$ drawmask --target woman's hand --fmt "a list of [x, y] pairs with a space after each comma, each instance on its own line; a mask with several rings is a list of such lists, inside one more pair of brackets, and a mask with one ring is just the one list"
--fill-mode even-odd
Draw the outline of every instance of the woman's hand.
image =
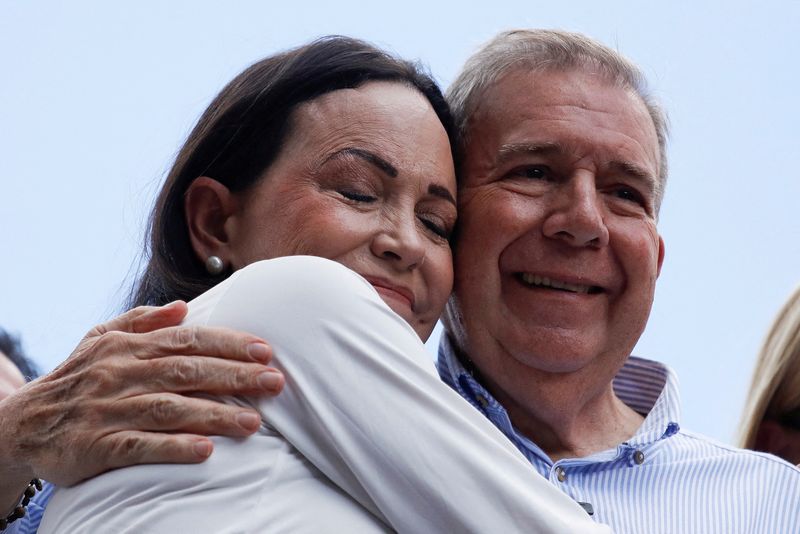
[[212, 453], [212, 443], [206, 435], [246, 436], [256, 431], [261, 421], [256, 411], [186, 395], [193, 392], [220, 394], [277, 394], [283, 386], [283, 377], [279, 372], [266, 366], [272, 356], [271, 348], [262, 340], [252, 335], [219, 328], [177, 326], [187, 313], [186, 303], [176, 302], [160, 308], [144, 307], [137, 308], [91, 330], [67, 360], [52, 372], [30, 383], [0, 402], [0, 509], [11, 508], [30, 478], [40, 477], [60, 485], [70, 485], [113, 468], [144, 463], [200, 463]]

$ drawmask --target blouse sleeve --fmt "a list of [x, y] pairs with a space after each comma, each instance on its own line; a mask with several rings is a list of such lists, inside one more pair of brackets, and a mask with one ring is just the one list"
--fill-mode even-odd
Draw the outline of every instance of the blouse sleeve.
[[279, 397], [252, 401], [259, 408], [265, 420], [332, 481], [398, 532], [610, 532], [609, 528], [593, 522], [578, 504], [539, 475], [521, 454], [489, 421], [439, 379], [425, 347], [410, 326], [385, 305], [367, 281], [337, 263], [313, 257], [292, 257], [259, 262], [239, 271], [210, 313], [208, 324], [249, 331], [268, 340], [275, 350], [274, 364], [286, 375], [286, 387]]

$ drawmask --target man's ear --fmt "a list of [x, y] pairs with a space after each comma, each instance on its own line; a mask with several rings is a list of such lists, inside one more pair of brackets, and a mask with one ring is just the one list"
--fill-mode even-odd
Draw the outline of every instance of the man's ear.
[[231, 216], [235, 214], [238, 207], [238, 201], [231, 191], [223, 184], [211, 178], [203, 176], [194, 180], [187, 190], [184, 200], [184, 206], [188, 231], [191, 244], [198, 259], [201, 263], [205, 262], [209, 256], [217, 256], [226, 261], [231, 257], [229, 252], [230, 238], [226, 224]]
[[657, 277], [660, 276], [661, 269], [663, 264], [665, 253], [665, 244], [663, 239], [659, 234], [658, 239], [659, 250], [658, 252]]

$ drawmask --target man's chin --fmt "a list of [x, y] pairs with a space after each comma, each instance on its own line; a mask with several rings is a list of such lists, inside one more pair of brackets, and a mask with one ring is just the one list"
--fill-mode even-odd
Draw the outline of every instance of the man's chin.
[[580, 336], [571, 335], [567, 332], [560, 332], [556, 335], [528, 336], [519, 342], [516, 347], [505, 344], [506, 351], [523, 366], [542, 373], [553, 374], [564, 374], [580, 372], [592, 367], [597, 359], [597, 355], [604, 352], [597, 344]]

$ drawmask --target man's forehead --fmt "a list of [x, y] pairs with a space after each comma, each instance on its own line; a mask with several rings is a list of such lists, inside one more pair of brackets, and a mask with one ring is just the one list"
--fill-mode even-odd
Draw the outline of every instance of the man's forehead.
[[[472, 123], [481, 118], [502, 114], [505, 119], [516, 118], [523, 120], [531, 118], [530, 112], [535, 111], [544, 117], [557, 112], [558, 108], [565, 107], [616, 114], [626, 114], [632, 111], [639, 115], [643, 121], [655, 131], [653, 120], [642, 98], [631, 88], [621, 84], [600, 73], [576, 68], [566, 70], [544, 69], [528, 69], [519, 67], [507, 71], [495, 81], [485, 88], [477, 105], [472, 111], [469, 118]], [[622, 103], [622, 107], [614, 106]]]
[[[550, 112], [554, 121], [556, 110], [571, 107], [590, 110], [597, 107], [603, 96], [625, 102], [616, 111], [615, 115], [629, 115], [635, 111], [635, 121], [638, 127], [641, 151], [647, 157], [636, 162], [628, 158], [619, 159], [620, 168], [632, 170], [632, 174], [652, 180], [658, 210], [663, 196], [666, 173], [665, 148], [666, 130], [664, 112], [628, 83], [607, 73], [601, 68], [593, 68], [589, 65], [575, 65], [564, 68], [534, 68], [523, 64], [509, 68], [493, 81], [484, 86], [477, 103], [468, 114], [461, 152], [466, 158], [487, 151], [498, 157], [500, 151], [515, 143], [546, 144], [553, 140], [542, 138], [506, 138], [501, 140], [501, 148], [488, 137], [508, 135], [527, 122], [533, 122]], [[534, 116], [535, 111], [542, 116]]]
[[[625, 157], [611, 156], [610, 161], [637, 176], [658, 179], [660, 152], [655, 126], [644, 102], [631, 90], [609, 81], [606, 77], [578, 70], [556, 71], [551, 70], [541, 71], [516, 69], [503, 75], [487, 89], [471, 117], [465, 148], [465, 155], [500, 160], [527, 152], [540, 154], [565, 153], [581, 142], [601, 149], [601, 142], [608, 142], [606, 149], [617, 146], [628, 151]], [[626, 143], [614, 143], [615, 138]]]

